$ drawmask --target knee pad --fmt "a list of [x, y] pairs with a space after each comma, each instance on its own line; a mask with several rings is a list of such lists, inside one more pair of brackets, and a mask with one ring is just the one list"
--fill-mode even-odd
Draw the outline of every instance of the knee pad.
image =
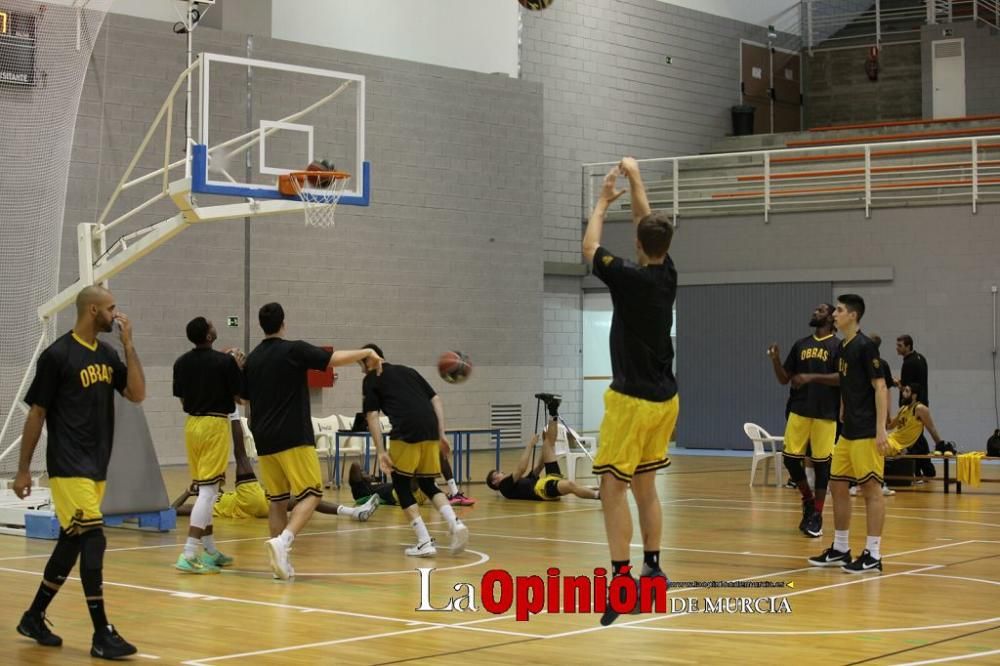
[[783, 462], [785, 467], [788, 471], [793, 482], [797, 483], [805, 478], [805, 472], [803, 466], [803, 461], [800, 459], [787, 456], [783, 456]]
[[44, 569], [43, 576], [44, 580], [57, 585], [62, 585], [75, 565], [80, 552], [79, 537], [67, 535], [64, 530], [60, 530], [59, 538], [53, 551]]
[[429, 500], [432, 500], [434, 495], [441, 492], [440, 488], [435, 484], [435, 479], [427, 477], [422, 477], [418, 479], [418, 486], [422, 492], [426, 495]]
[[192, 509], [190, 516], [190, 524], [194, 527], [203, 529], [210, 525], [212, 520], [214, 504], [218, 494], [218, 484], [200, 486], [198, 496]]
[[96, 528], [82, 533], [79, 538], [80, 544], [80, 549], [81, 571], [100, 571], [103, 567], [103, 559], [106, 548], [106, 538], [101, 528]]
[[394, 472], [392, 474], [393, 488], [399, 500], [399, 504], [404, 510], [416, 503], [411, 484], [412, 479]]

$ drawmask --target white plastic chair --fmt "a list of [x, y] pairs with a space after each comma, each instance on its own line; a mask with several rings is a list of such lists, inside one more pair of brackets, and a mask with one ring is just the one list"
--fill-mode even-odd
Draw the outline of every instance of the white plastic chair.
[[[592, 459], [596, 452], [596, 439], [592, 437], [580, 437], [574, 432], [570, 434], [561, 422], [558, 426], [554, 448], [557, 459], [563, 457], [566, 476], [569, 481], [575, 481], [576, 473], [576, 463], [583, 458]], [[571, 435], [575, 442], [571, 447], [570, 440]]]
[[[777, 448], [778, 443], [783, 445], [784, 438], [771, 436], [768, 432], [758, 425], [753, 423], [744, 423], [744, 432], [753, 443], [753, 455], [751, 467], [750, 485], [752, 488], [758, 464], [759, 463], [773, 457], [775, 476], [775, 486], [779, 488], [781, 480], [780, 466], [781, 462], [781, 451]], [[767, 486], [769, 465], [765, 467], [764, 482]], [[765, 444], [770, 444], [770, 451], [765, 450]]]

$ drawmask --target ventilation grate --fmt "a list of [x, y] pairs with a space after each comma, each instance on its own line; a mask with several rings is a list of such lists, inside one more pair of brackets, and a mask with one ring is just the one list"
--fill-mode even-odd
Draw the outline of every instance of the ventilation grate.
[[506, 404], [490, 403], [490, 422], [492, 428], [499, 428], [501, 435], [501, 443], [503, 447], [509, 444], [518, 445], [522, 443], [522, 404]]

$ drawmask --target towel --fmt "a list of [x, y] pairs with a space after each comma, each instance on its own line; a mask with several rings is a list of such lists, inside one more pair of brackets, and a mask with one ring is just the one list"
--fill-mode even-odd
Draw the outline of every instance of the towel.
[[957, 458], [957, 478], [958, 482], [968, 484], [974, 487], [979, 487], [981, 478], [981, 459], [986, 455], [982, 452], [969, 452], [971, 453], [960, 454]]

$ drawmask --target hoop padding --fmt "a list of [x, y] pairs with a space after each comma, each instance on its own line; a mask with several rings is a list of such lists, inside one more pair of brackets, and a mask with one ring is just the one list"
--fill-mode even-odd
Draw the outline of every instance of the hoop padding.
[[335, 171], [325, 171], [311, 170], [309, 171], [296, 171], [278, 177], [278, 189], [283, 195], [297, 196], [302, 202], [306, 226], [322, 228], [333, 228], [335, 221], [335, 209], [351, 177], [350, 173]]

